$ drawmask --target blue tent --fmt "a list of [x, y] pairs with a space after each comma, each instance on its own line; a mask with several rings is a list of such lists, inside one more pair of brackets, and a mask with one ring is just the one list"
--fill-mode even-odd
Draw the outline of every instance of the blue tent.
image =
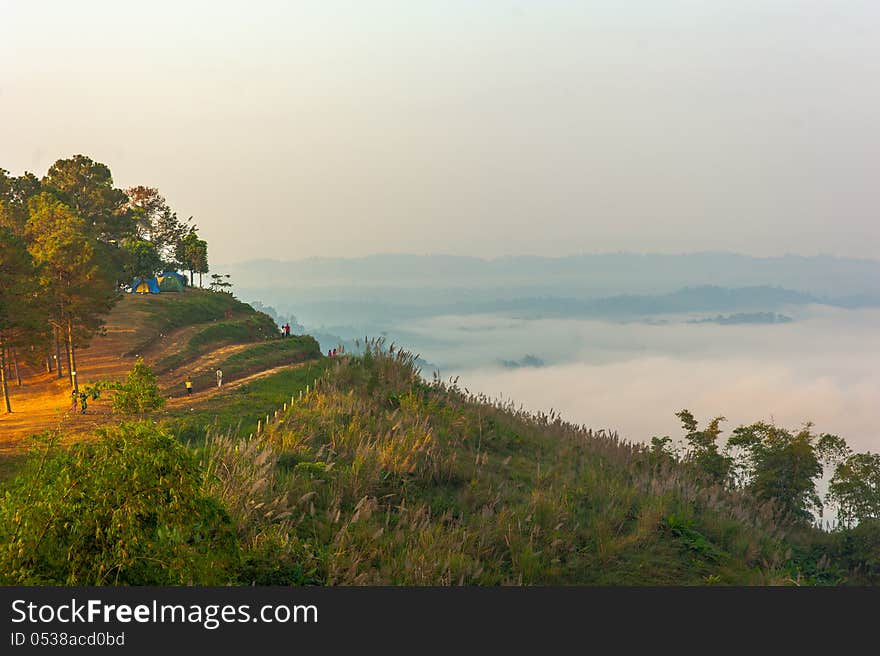
[[159, 283], [156, 278], [135, 278], [131, 285], [131, 293], [136, 294], [143, 294], [152, 293], [156, 294], [160, 293]]

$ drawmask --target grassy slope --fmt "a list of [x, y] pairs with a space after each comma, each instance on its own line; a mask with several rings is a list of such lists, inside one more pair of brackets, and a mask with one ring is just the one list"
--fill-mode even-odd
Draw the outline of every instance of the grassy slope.
[[[300, 364], [320, 357], [320, 349], [316, 340], [309, 336], [303, 335], [250, 345], [218, 360], [216, 366], [223, 371], [224, 381], [282, 366]], [[215, 370], [198, 372], [192, 378], [195, 388], [203, 388], [215, 384]]]
[[188, 288], [185, 293], [168, 293], [143, 297], [142, 307], [147, 315], [146, 321], [152, 324], [154, 330], [150, 337], [133, 344], [128, 354], [132, 355], [143, 352], [173, 330], [189, 326], [208, 323], [236, 315], [262, 316], [247, 304], [242, 302], [228, 294], [216, 293], [205, 290]]
[[[233, 428], [248, 434], [256, 429], [257, 420], [272, 412], [323, 372], [319, 344], [308, 335], [281, 338], [273, 319], [228, 295], [190, 289], [185, 294], [166, 294], [150, 298], [149, 310], [156, 333], [150, 344], [164, 347], [154, 366], [160, 376], [191, 365], [201, 357], [214, 353], [223, 347], [243, 346], [212, 362], [210, 369], [195, 370], [191, 376], [195, 389], [214, 388], [216, 368], [222, 369], [226, 381], [287, 365], [306, 364], [303, 368], [287, 368], [268, 376], [245, 384], [227, 393], [197, 401], [185, 407], [165, 412], [161, 419], [182, 439], [201, 442], [207, 428], [224, 431]], [[177, 329], [186, 329], [179, 343], [165, 344], [161, 338]], [[171, 388], [170, 393], [178, 396], [184, 394], [181, 388]]]
[[[218, 361], [228, 376], [306, 361], [302, 366], [284, 368], [223, 393], [174, 407], [155, 417], [199, 451], [209, 472], [207, 490], [222, 501], [237, 525], [246, 558], [232, 580], [239, 583], [400, 584], [756, 584], [830, 580], [810, 553], [812, 535], [778, 526], [746, 499], [705, 486], [681, 471], [663, 469], [638, 448], [546, 416], [530, 416], [468, 396], [457, 389], [423, 382], [407, 355], [373, 352], [362, 358], [321, 359], [311, 338], [250, 341]], [[150, 348], [158, 348], [160, 334], [194, 324], [204, 324], [178, 352], [197, 358], [228, 344], [254, 310], [224, 295], [194, 293], [158, 297], [149, 307], [157, 329]], [[312, 389], [255, 440], [244, 440], [261, 420], [308, 387]]]
[[[259, 438], [248, 444], [221, 437], [208, 445], [227, 507], [232, 508], [245, 542], [255, 546], [243, 583], [398, 584], [772, 584], [794, 581], [828, 581], [799, 545], [808, 543], [802, 530], [784, 530], [746, 499], [704, 486], [680, 471], [664, 470], [639, 448], [544, 416], [530, 416], [464, 395], [459, 389], [426, 384], [414, 372], [407, 356], [372, 355], [333, 362], [318, 387]], [[263, 512], [267, 507], [284, 521], [266, 521]], [[269, 465], [249, 470], [250, 461]]]
[[[277, 376], [254, 381], [220, 396], [215, 396], [197, 403], [194, 411], [174, 409], [162, 414], [174, 429], [187, 438], [203, 433], [207, 426], [254, 428], [258, 417], [272, 411], [290, 397], [291, 389], [297, 392], [320, 373], [319, 346], [310, 336], [303, 336], [281, 339], [273, 319], [230, 295], [188, 288], [184, 293], [170, 293], [140, 297], [125, 295], [111, 313], [108, 323], [117, 323], [128, 332], [114, 359], [124, 355], [122, 368], [117, 378], [121, 378], [136, 354], [143, 354], [159, 374], [160, 383], [171, 396], [179, 395], [183, 390], [173, 375], [175, 369], [188, 365], [193, 366], [192, 377], [197, 389], [213, 389], [215, 368], [223, 368], [226, 382], [284, 365], [314, 362], [310, 374], [308, 365], [302, 372], [296, 369], [284, 370]], [[23, 442], [22, 452], [0, 457], [0, 481], [10, 478], [20, 467], [28, 442]], [[210, 370], [198, 366], [199, 358], [211, 355], [222, 347], [241, 347], [211, 364]], [[80, 351], [80, 358], [87, 362], [94, 348]], [[49, 425], [33, 427], [35, 433], [57, 425], [54, 419]]]
[[219, 433], [230, 431], [243, 435], [248, 435], [256, 430], [258, 420], [262, 420], [309, 386], [327, 369], [327, 360], [308, 362], [305, 366], [284, 368], [277, 372], [244, 384], [228, 394], [217, 396], [177, 409], [165, 412], [161, 421], [167, 426], [182, 440], [197, 444], [203, 443], [207, 429]]
[[240, 318], [218, 321], [203, 325], [197, 325], [193, 333], [183, 338], [183, 342], [172, 349], [154, 365], [154, 370], [159, 374], [174, 370], [222, 346], [259, 342], [275, 338], [276, 334], [274, 320], [266, 315], [260, 314], [250, 314]]

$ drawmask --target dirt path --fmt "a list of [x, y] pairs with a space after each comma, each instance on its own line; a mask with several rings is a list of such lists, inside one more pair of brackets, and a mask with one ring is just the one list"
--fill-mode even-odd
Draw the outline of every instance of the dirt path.
[[[205, 328], [205, 323], [198, 323], [174, 330], [153, 340], [140, 354], [146, 361], [157, 362], [168, 357], [180, 354], [186, 347], [192, 337]], [[224, 321], [233, 321], [245, 318], [249, 316], [240, 312], [224, 317]]]
[[194, 376], [204, 372], [212, 372], [216, 370], [217, 365], [231, 355], [254, 345], [249, 343], [230, 345], [218, 348], [165, 374], [162, 378], [163, 388], [168, 389], [182, 388], [187, 375]]
[[219, 396], [226, 395], [231, 393], [243, 385], [253, 381], [282, 371], [300, 367], [314, 363], [307, 362], [293, 365], [284, 365], [265, 370], [239, 378], [233, 381], [223, 383], [222, 388], [212, 387], [208, 389], [193, 393], [192, 395], [185, 395], [167, 398], [166, 408], [173, 409], [187, 407], [193, 403], [211, 399]]
[[[62, 427], [70, 440], [108, 420], [111, 412], [107, 400], [90, 401], [86, 415], [72, 412], [68, 373], [65, 365], [63, 380], [54, 373], [39, 372], [31, 368], [22, 369], [23, 385], [19, 388], [13, 381], [9, 388], [13, 414], [0, 413], [0, 455], [21, 452], [30, 435]], [[107, 317], [106, 335], [93, 337], [90, 346], [77, 351], [77, 377], [81, 386], [100, 381], [123, 379], [132, 366], [134, 356], [124, 354], [156, 337], [155, 325], [147, 311], [148, 297], [125, 297]], [[249, 345], [233, 345], [220, 348], [158, 378], [164, 392], [182, 391], [184, 377], [206, 370], [211, 371], [223, 358]], [[170, 353], [177, 351], [201, 325], [179, 328], [152, 342], [141, 354], [148, 363], [153, 364]], [[224, 381], [223, 390], [209, 389], [194, 394], [189, 400], [208, 398], [233, 389], [247, 381], [276, 371], [269, 370], [235, 380]], [[176, 407], [185, 400], [171, 399], [168, 407]]]
[[[13, 409], [13, 414], [0, 413], [0, 453], [12, 450], [27, 436], [64, 425], [72, 412], [68, 373], [65, 365], [64, 378], [58, 379], [55, 373], [49, 374], [44, 371], [37, 375], [24, 377], [21, 388], [14, 384], [10, 386], [10, 398]], [[89, 347], [77, 351], [77, 378], [81, 385], [109, 379], [121, 378], [130, 369], [132, 358], [125, 357], [124, 353], [140, 340], [148, 338], [149, 330], [134, 326], [143, 326], [145, 317], [143, 307], [135, 298], [129, 302], [119, 303], [109, 317], [106, 326], [106, 335], [94, 337]], [[34, 373], [32, 369], [26, 373]]]
[[[170, 356], [179, 355], [190, 342], [190, 338], [205, 327], [205, 323], [184, 326], [164, 334], [158, 332], [155, 306], [150, 305], [154, 298], [128, 295], [119, 302], [107, 318], [104, 335], [94, 337], [89, 347], [78, 350], [77, 380], [81, 386], [101, 381], [124, 379], [135, 360], [134, 351], [152, 365]], [[87, 413], [72, 409], [68, 372], [64, 366], [65, 377], [59, 380], [56, 374], [29, 367], [22, 367], [23, 386], [19, 387], [13, 382], [9, 390], [14, 413], [0, 413], [0, 457], [20, 453], [26, 449], [31, 435], [62, 428], [65, 442], [76, 441], [103, 424], [118, 420], [111, 412], [109, 398], [88, 402]], [[286, 364], [259, 371], [241, 371], [236, 379], [228, 371], [221, 389], [212, 384], [187, 397], [183, 383], [188, 376], [214, 379], [213, 371], [232, 355], [254, 345], [249, 343], [221, 346], [172, 370], [158, 374], [160, 389], [168, 399], [166, 409], [173, 411], [190, 408], [210, 399], [232, 393], [244, 384], [296, 365]], [[242, 313], [226, 314], [225, 320], [245, 317]]]

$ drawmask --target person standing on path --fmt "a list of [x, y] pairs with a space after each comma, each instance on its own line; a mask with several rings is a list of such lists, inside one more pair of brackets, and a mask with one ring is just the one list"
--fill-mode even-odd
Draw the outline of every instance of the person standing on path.
[[78, 408], [78, 397], [77, 392], [74, 388], [71, 393], [72, 405], [72, 412], [76, 413]]
[[222, 370], [218, 369], [216, 372], [217, 384], [218, 388], [221, 388], [222, 384], [222, 377], [223, 375]]
[[191, 377], [189, 376], [188, 375], [185, 381], [185, 386], [188, 395], [192, 395], [192, 384]]

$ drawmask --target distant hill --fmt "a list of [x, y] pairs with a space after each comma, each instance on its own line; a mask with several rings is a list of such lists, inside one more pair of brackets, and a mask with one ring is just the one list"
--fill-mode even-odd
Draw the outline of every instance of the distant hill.
[[789, 323], [793, 321], [791, 317], [784, 315], [771, 312], [756, 312], [754, 313], [740, 313], [729, 315], [717, 315], [713, 317], [707, 317], [700, 319], [693, 319], [688, 321], [688, 323], [714, 323], [722, 325], [774, 324], [779, 323]]
[[624, 293], [648, 294], [667, 293], [681, 287], [703, 285], [728, 287], [777, 286], [825, 297], [838, 297], [880, 293], [880, 261], [819, 255], [809, 256], [753, 257], [739, 254], [706, 252], [686, 254], [650, 254], [624, 253], [575, 255], [554, 258], [531, 256], [505, 257], [494, 259], [440, 255], [383, 254], [359, 258], [312, 258], [289, 261], [255, 260], [214, 267], [232, 274], [237, 287], [252, 290], [314, 290], [316, 298], [341, 295], [355, 287], [363, 293], [385, 295], [384, 290], [395, 290], [399, 298], [411, 302], [418, 299], [405, 291], [424, 288], [456, 290], [459, 296], [489, 291], [497, 298], [528, 295], [548, 295], [584, 298]]
[[738, 288], [726, 288], [714, 286], [686, 287], [668, 294], [654, 295], [620, 295], [588, 300], [581, 300], [573, 298], [532, 298], [476, 304], [461, 303], [443, 310], [463, 313], [491, 311], [531, 315], [537, 317], [572, 317], [617, 319], [701, 311], [728, 311], [752, 309], [770, 309], [790, 305], [798, 305], [820, 302], [816, 296], [778, 287], [762, 286]]
[[880, 261], [826, 256], [761, 258], [725, 253], [702, 253], [677, 255], [620, 253], [552, 258], [527, 256], [486, 259], [440, 255], [376, 255], [353, 259], [314, 258], [285, 262], [262, 259], [214, 268], [231, 273], [236, 292], [243, 299], [271, 304], [282, 314], [291, 314], [308, 330], [347, 339], [365, 335], [395, 334], [404, 322], [445, 314], [505, 313], [525, 318], [653, 319], [656, 314], [686, 312], [707, 313], [776, 312], [794, 304], [823, 303], [845, 308], [880, 307]]

